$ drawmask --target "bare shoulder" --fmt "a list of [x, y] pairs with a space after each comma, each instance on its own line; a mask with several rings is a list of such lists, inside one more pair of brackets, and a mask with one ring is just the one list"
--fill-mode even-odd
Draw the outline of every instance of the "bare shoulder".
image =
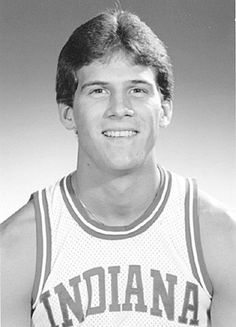
[[[36, 253], [36, 229], [34, 204], [30, 201], [18, 211], [6, 220], [0, 225], [1, 252], [2, 256], [2, 260], [7, 259], [4, 263], [3, 267], [14, 268], [14, 265], [19, 266], [18, 268], [24, 267], [24, 272], [28, 269], [30, 274], [32, 269], [31, 266], [35, 265]], [[20, 273], [19, 269], [17, 273]]]
[[218, 202], [203, 192], [199, 192], [199, 209], [200, 229], [203, 251], [209, 274], [213, 284], [214, 291], [226, 290], [228, 285], [236, 292], [236, 285], [235, 281], [236, 271], [236, 224], [235, 217], [226, 210], [221, 203]]
[[206, 193], [200, 190], [199, 193], [199, 208], [201, 216], [205, 217], [206, 219], [211, 220], [211, 223], [215, 224], [220, 227], [222, 224], [227, 227], [232, 227], [235, 225], [236, 221], [236, 217], [233, 217], [233, 214], [229, 212], [230, 211], [226, 209], [222, 203], [218, 201]]
[[32, 202], [30, 201], [18, 211], [6, 220], [0, 225], [1, 245], [3, 250], [8, 251], [9, 254], [12, 251], [20, 251], [20, 249], [24, 249], [25, 253], [33, 252], [36, 248], [36, 241], [35, 243], [36, 236], [35, 215], [34, 206]]
[[[8, 241], [8, 238], [14, 237], [18, 237], [17, 238], [22, 236], [22, 232], [26, 232], [30, 229], [34, 229], [35, 227], [35, 215], [34, 206], [31, 200], [28, 203], [21, 208], [15, 213], [7, 219], [0, 224], [0, 231], [4, 241]], [[15, 243], [11, 244], [12, 245]]]
[[35, 213], [33, 203], [29, 202], [26, 205], [1, 224], [0, 228], [1, 250], [1, 259], [2, 263], [1, 267], [2, 289], [2, 320], [3, 326], [13, 326], [17, 323], [18, 326], [28, 325], [30, 320], [30, 312], [31, 294], [35, 275], [36, 255], [36, 234]]

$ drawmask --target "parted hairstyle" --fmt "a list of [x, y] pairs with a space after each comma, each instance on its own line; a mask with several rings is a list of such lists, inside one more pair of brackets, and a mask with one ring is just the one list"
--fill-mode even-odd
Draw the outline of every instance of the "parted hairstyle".
[[67, 105], [73, 107], [74, 95], [78, 85], [78, 79], [76, 73], [83, 66], [88, 65], [95, 60], [110, 57], [114, 53], [121, 50], [131, 57], [134, 63], [145, 66], [153, 66], [156, 72], [156, 82], [163, 96], [164, 100], [170, 100], [173, 95], [173, 75], [172, 66], [164, 44], [150, 28], [135, 15], [126, 11], [116, 9], [109, 10], [96, 16], [80, 26], [74, 31], [60, 52], [57, 69], [56, 84], [56, 97], [57, 103], [62, 103]]

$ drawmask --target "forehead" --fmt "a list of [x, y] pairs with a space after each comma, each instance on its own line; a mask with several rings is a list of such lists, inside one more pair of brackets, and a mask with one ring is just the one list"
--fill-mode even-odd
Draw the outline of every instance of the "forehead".
[[119, 82], [124, 82], [132, 80], [142, 80], [146, 81], [150, 83], [156, 84], [156, 73], [154, 68], [149, 66], [138, 65], [134, 63], [132, 56], [127, 55], [122, 52], [118, 52], [108, 57], [99, 59], [94, 61], [88, 65], [84, 66], [78, 70], [77, 75], [79, 84], [86, 82], [95, 81], [104, 81], [112, 83]]

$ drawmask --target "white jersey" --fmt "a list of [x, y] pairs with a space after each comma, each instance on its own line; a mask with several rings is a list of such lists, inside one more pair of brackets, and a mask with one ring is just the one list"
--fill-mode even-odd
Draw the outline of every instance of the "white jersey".
[[200, 241], [199, 222], [197, 212], [197, 196], [195, 184], [192, 180], [183, 178], [160, 168], [161, 174], [161, 182], [159, 190], [152, 204], [136, 221], [126, 226], [108, 226], [93, 220], [75, 195], [71, 181], [71, 174], [53, 186], [36, 193], [33, 196], [36, 212], [37, 232], [37, 267], [32, 299], [32, 322], [35, 327], [83, 326], [92, 327], [120, 326], [125, 327], [164, 326], [208, 326], [212, 287], [206, 270]]

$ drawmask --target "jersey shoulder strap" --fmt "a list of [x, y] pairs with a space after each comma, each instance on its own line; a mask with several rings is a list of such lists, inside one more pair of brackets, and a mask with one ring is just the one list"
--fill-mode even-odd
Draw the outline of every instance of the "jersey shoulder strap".
[[39, 301], [40, 295], [46, 280], [50, 272], [51, 264], [51, 231], [49, 215], [49, 210], [46, 189], [36, 192], [32, 194], [31, 199], [33, 201], [35, 209], [36, 229], [36, 271], [35, 276], [32, 293], [32, 310], [34, 310], [38, 301]]

